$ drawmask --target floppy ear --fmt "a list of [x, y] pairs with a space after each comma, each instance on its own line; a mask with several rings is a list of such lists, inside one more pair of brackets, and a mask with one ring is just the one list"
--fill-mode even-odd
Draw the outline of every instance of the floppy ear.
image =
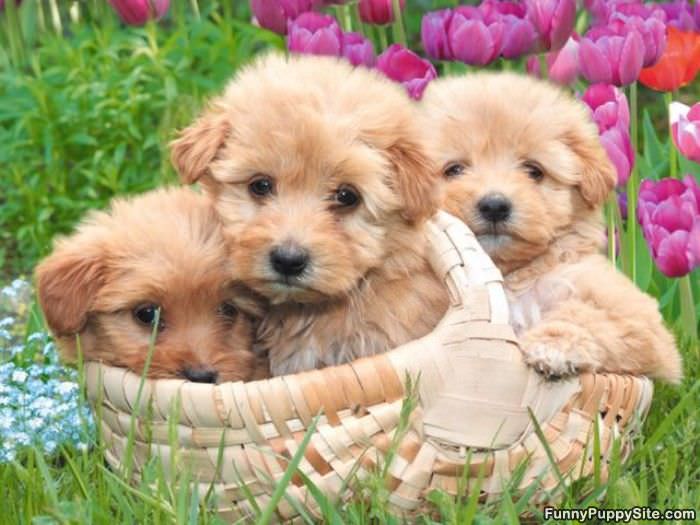
[[569, 146], [579, 158], [582, 164], [579, 182], [579, 189], [583, 198], [592, 209], [601, 205], [614, 188], [617, 181], [617, 174], [614, 166], [601, 143], [597, 133], [587, 133], [579, 132], [568, 137], [567, 142]]
[[50, 329], [57, 336], [71, 335], [80, 332], [84, 327], [95, 299], [104, 281], [104, 268], [101, 256], [59, 249], [43, 261], [36, 269], [36, 278], [39, 301]]
[[393, 167], [396, 178], [396, 187], [403, 199], [404, 205], [403, 217], [411, 223], [420, 222], [429, 218], [437, 211], [439, 204], [439, 189], [440, 175], [436, 166], [428, 156], [423, 146], [418, 143], [408, 140], [401, 140], [388, 148], [389, 157]]
[[196, 182], [203, 176], [208, 173], [209, 166], [216, 156], [230, 132], [230, 124], [224, 109], [219, 105], [214, 104], [209, 108], [189, 126], [179, 132], [178, 137], [170, 143], [171, 153], [171, 160], [183, 183], [192, 184]]

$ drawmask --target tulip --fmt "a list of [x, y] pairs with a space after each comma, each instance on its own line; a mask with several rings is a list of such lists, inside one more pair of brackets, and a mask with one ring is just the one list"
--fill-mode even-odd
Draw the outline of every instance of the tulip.
[[674, 1], [663, 3], [659, 3], [658, 7], [663, 10], [666, 16], [666, 21], [667, 25], [674, 27], [682, 31], [696, 31], [700, 28], [696, 23], [694, 10], [686, 0], [674, 0]]
[[373, 46], [371, 41], [359, 33], [353, 32], [342, 33], [341, 45], [342, 43], [342, 55], [350, 61], [354, 66], [363, 65], [369, 67], [373, 66], [375, 62], [375, 55]]
[[617, 194], [618, 208], [619, 206], [620, 213], [622, 220], [626, 220], [628, 216], [628, 197], [626, 191], [619, 191]]
[[488, 64], [498, 57], [501, 52], [505, 24], [499, 20], [487, 22], [483, 14], [478, 8], [466, 6], [455, 8], [449, 29], [449, 42], [454, 58], [470, 65], [484, 65]]
[[537, 38], [537, 33], [532, 23], [527, 17], [527, 11], [524, 4], [507, 1], [485, 0], [478, 7], [484, 16], [484, 20], [489, 24], [499, 21], [504, 24], [504, 28], [501, 55], [506, 58], [511, 59], [517, 58], [531, 51]]
[[700, 34], [692, 32], [681, 31], [674, 27], [667, 27], [667, 44], [661, 59], [653, 66], [642, 70], [639, 77], [640, 82], [650, 88], [659, 91], [673, 91], [685, 86], [693, 80], [700, 69]]
[[[360, 0], [358, 5], [360, 18], [363, 22], [371, 24], [380, 25], [390, 24], [394, 21], [393, 4], [393, 0]], [[405, 6], [405, 0], [400, 0], [400, 7], [402, 10]]]
[[428, 56], [435, 60], [453, 60], [454, 58], [449, 42], [448, 30], [452, 19], [453, 13], [450, 9], [436, 11], [427, 13], [423, 17], [421, 23], [421, 40], [424, 48]]
[[593, 111], [593, 120], [598, 126], [601, 133], [611, 128], [617, 127], [628, 131], [630, 122], [629, 106], [626, 96], [623, 91], [611, 85], [601, 84], [596, 84], [589, 87], [583, 94], [582, 99]]
[[[579, 73], [579, 36], [574, 32], [571, 37], [567, 42], [564, 47], [558, 51], [547, 53], [546, 58], [549, 79], [561, 85], [570, 85], [575, 81]], [[531, 56], [526, 63], [528, 72], [536, 76], [541, 76], [540, 66], [540, 62], [536, 56]]]
[[592, 110], [592, 116], [599, 129], [601, 143], [606, 151], [617, 172], [619, 186], [624, 186], [629, 179], [635, 158], [631, 142], [629, 129], [630, 119], [628, 102], [623, 92], [611, 85], [598, 84], [588, 87], [581, 100], [586, 103]]
[[308, 12], [302, 14], [294, 20], [288, 22], [287, 46], [289, 51], [308, 54], [321, 55], [340, 56], [342, 47], [342, 34], [339, 24], [332, 16], [314, 12]]
[[700, 103], [696, 103], [692, 108], [679, 103], [672, 103], [670, 112], [671, 116], [671, 129], [674, 142], [679, 151], [687, 158], [695, 162], [700, 163]]
[[393, 44], [386, 49], [377, 59], [376, 68], [392, 80], [402, 83], [412, 98], [419, 99], [430, 81], [437, 77], [437, 73], [433, 65], [428, 61], [420, 57], [408, 49], [398, 44]]
[[124, 23], [131, 25], [140, 26], [145, 24], [150, 20], [158, 20], [166, 14], [170, 5], [170, 0], [109, 0], [109, 2]]
[[525, 0], [528, 16], [539, 36], [541, 50], [556, 51], [563, 47], [572, 33], [574, 27], [576, 14], [576, 0]]
[[640, 186], [638, 205], [638, 219], [653, 257], [661, 272], [670, 277], [680, 277], [687, 274], [700, 263], [698, 248], [700, 233], [700, 188], [692, 176], [688, 175], [682, 180], [667, 178], [657, 182], [645, 179]]
[[636, 15], [626, 15], [620, 12], [614, 12], [609, 19], [607, 25], [592, 28], [588, 35], [604, 36], [603, 35], [624, 37], [632, 31], [636, 31], [642, 39], [644, 51], [643, 67], [649, 67], [656, 63], [661, 57], [666, 45], [666, 28], [663, 11], [656, 9], [646, 18]]
[[273, 31], [279, 34], [286, 34], [289, 21], [294, 19], [301, 14], [312, 10], [319, 3], [315, 0], [251, 0], [250, 5], [252, 13], [260, 26]]
[[631, 31], [624, 36], [610, 35], [597, 31], [593, 28], [581, 40], [579, 50], [580, 69], [583, 76], [590, 82], [612, 84], [619, 86], [627, 85], [637, 80], [643, 64], [645, 50], [643, 42], [639, 32]]

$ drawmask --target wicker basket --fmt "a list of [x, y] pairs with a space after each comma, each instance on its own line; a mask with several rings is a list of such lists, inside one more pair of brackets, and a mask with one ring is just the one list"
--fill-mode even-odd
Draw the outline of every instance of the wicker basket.
[[[557, 486], [593, 472], [593, 434], [598, 428], [602, 475], [615, 438], [620, 438], [623, 459], [630, 451], [631, 437], [650, 406], [653, 385], [648, 378], [609, 374], [586, 374], [567, 381], [547, 382], [523, 364], [515, 336], [508, 322], [508, 308], [501, 275], [464, 223], [441, 211], [430, 224], [431, 264], [447, 284], [452, 302], [446, 314], [433, 333], [381, 355], [330, 368], [247, 383], [199, 384], [178, 380], [145, 380], [140, 415], [150, 406], [151, 425], [147, 434], [142, 420], [135, 428], [134, 473], [137, 477], [149, 454], [159, 454], [167, 472], [171, 455], [166, 418], [179, 397], [180, 411], [177, 427], [180, 456], [188, 461], [201, 484], [215, 486], [220, 510], [228, 519], [250, 515], [254, 512], [245, 494], [253, 494], [261, 507], [265, 505], [315, 415], [323, 411], [299, 468], [328, 496], [347, 498], [353, 495], [344, 482], [350, 473], [361, 477], [382, 461], [398, 425], [408, 377], [417, 377], [417, 405], [388, 470], [391, 507], [404, 517], [429, 509], [424, 496], [435, 487], [456, 495], [467, 472], [470, 486], [480, 477], [481, 496], [499, 495], [517, 467], [527, 460], [519, 488], [538, 482], [540, 498], [549, 498]], [[101, 426], [107, 446], [107, 460], [116, 467], [124, 455], [140, 377], [125, 370], [88, 362], [87, 381], [91, 403], [101, 403]], [[286, 492], [316, 514], [315, 502], [298, 479]], [[296, 517], [293, 506], [283, 499], [277, 511], [281, 521]]]

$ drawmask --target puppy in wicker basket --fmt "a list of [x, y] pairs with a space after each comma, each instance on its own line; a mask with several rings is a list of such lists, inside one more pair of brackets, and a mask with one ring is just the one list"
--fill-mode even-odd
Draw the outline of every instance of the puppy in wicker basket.
[[267, 375], [267, 364], [257, 359], [252, 351], [255, 320], [261, 313], [261, 305], [253, 293], [234, 283], [235, 275], [218, 220], [206, 198], [188, 189], [161, 189], [130, 199], [116, 199], [108, 212], [92, 212], [78, 227], [75, 233], [58, 241], [53, 252], [36, 268], [39, 302], [64, 358], [76, 360], [78, 339], [85, 360], [92, 360], [142, 373], [149, 351], [158, 308], [160, 315], [148, 376], [156, 378], [180, 378], [209, 383], [250, 379]]
[[466, 221], [503, 274], [511, 308], [511, 321], [520, 338], [526, 362], [548, 377], [561, 377], [585, 371], [602, 371], [643, 374], [677, 383], [681, 377], [681, 361], [673, 338], [664, 325], [656, 302], [618, 272], [602, 254], [605, 240], [601, 209], [617, 178], [585, 106], [561, 90], [545, 82], [516, 74], [481, 74], [437, 80], [428, 87], [423, 102], [425, 125], [432, 138], [432, 149], [446, 179], [445, 209]]
[[435, 276], [426, 258], [425, 222], [437, 210], [440, 173], [429, 160], [415, 118], [417, 109], [401, 87], [373, 71], [330, 57], [267, 55], [241, 71], [193, 124], [182, 131], [172, 145], [172, 159], [184, 182], [199, 182], [212, 197], [231, 241], [238, 247], [232, 258], [246, 283], [267, 298], [272, 305], [258, 332], [259, 348], [268, 351], [273, 376], [336, 364], [379, 353], [429, 332], [446, 311], [448, 299], [444, 284]]

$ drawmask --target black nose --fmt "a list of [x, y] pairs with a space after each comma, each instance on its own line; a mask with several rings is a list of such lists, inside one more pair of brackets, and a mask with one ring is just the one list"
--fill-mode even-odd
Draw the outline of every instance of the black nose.
[[184, 367], [183, 374], [189, 381], [201, 383], [215, 383], [217, 379], [218, 375], [217, 371], [210, 368]]
[[297, 276], [302, 273], [307, 266], [310, 258], [308, 252], [304, 249], [294, 245], [284, 245], [273, 248], [270, 252], [269, 256], [271, 264], [274, 270], [281, 275], [290, 277]]
[[481, 216], [485, 219], [494, 223], [504, 221], [510, 217], [512, 209], [512, 205], [511, 201], [501, 194], [491, 194], [484, 197], [477, 203], [477, 207]]

